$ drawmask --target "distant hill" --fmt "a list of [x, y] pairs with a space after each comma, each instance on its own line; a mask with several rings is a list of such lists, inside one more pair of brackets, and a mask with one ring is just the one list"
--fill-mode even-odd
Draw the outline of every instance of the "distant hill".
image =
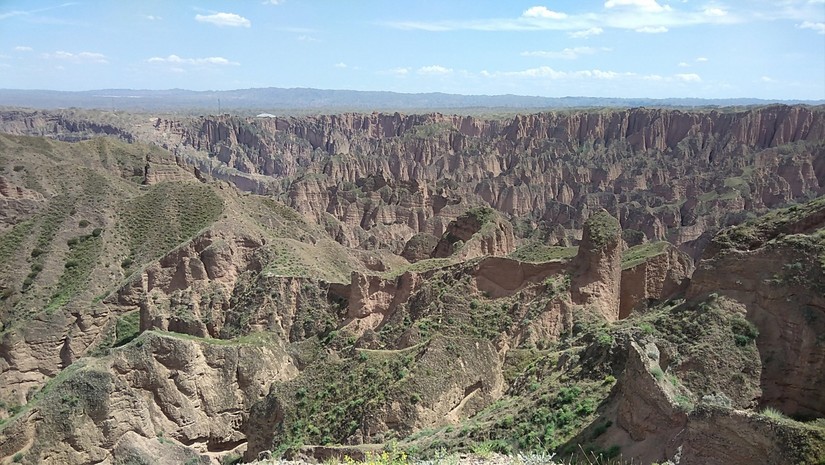
[[822, 105], [825, 101], [787, 101], [746, 98], [720, 99], [677, 98], [670, 99], [571, 97], [556, 98], [514, 95], [465, 95], [438, 93], [421, 93], [413, 94], [377, 91], [330, 90], [304, 88], [277, 88], [271, 87], [220, 91], [106, 89], [85, 91], [61, 91], [0, 89], [0, 106], [47, 109], [54, 108], [112, 109], [124, 111], [205, 111], [213, 112], [234, 110], [247, 112], [257, 110], [270, 112], [334, 110], [339, 111], [395, 111], [469, 109], [492, 109], [511, 110], [520, 109], [624, 107], [699, 107], [764, 105], [774, 103]]

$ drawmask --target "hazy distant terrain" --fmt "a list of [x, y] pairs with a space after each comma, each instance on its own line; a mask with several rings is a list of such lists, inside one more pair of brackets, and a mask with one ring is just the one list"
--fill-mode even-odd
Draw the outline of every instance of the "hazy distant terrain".
[[135, 111], [201, 111], [214, 112], [231, 110], [281, 112], [288, 110], [377, 111], [445, 110], [452, 109], [517, 109], [627, 107], [691, 107], [763, 105], [773, 103], [819, 105], [825, 101], [769, 100], [746, 98], [717, 99], [679, 98], [672, 99], [571, 97], [554, 98], [516, 95], [464, 95], [440, 93], [404, 93], [373, 91], [329, 90], [305, 88], [279, 88], [272, 87], [221, 91], [107, 89], [84, 91], [63, 91], [0, 89], [0, 106], [22, 107], [43, 109], [72, 107], [90, 109], [109, 109]]

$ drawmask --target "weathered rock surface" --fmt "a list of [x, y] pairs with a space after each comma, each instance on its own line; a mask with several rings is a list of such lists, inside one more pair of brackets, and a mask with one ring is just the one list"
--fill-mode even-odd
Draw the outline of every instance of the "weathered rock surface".
[[420, 231], [440, 237], [448, 224], [471, 205], [487, 204], [510, 217], [527, 217], [548, 232], [558, 225], [570, 230], [578, 230], [591, 213], [603, 208], [619, 219], [624, 229], [641, 232], [649, 240], [667, 239], [697, 258], [712, 233], [720, 227], [743, 221], [747, 214], [825, 192], [824, 112], [820, 108], [773, 106], [737, 112], [689, 112], [640, 108], [602, 112], [543, 113], [498, 120], [443, 115], [353, 114], [274, 118], [203, 117], [196, 119], [157, 119], [126, 122], [119, 129], [84, 119], [81, 115], [15, 112], [4, 113], [0, 126], [13, 133], [50, 134], [59, 138], [76, 129], [76, 138], [103, 133], [149, 141], [173, 151], [182, 161], [204, 175], [230, 181], [242, 190], [278, 195], [297, 210], [329, 225], [332, 236], [346, 246], [367, 248], [384, 246], [399, 254], [407, 240]]
[[585, 223], [583, 235], [577, 255], [573, 262], [575, 269], [571, 283], [571, 297], [574, 304], [594, 307], [607, 321], [616, 321], [619, 317], [622, 249], [623, 245], [621, 228], [617, 220], [604, 211], [593, 214]]
[[44, 202], [43, 196], [39, 192], [28, 189], [11, 181], [8, 177], [0, 176], [0, 232], [23, 221], [40, 209]]
[[621, 275], [621, 299], [619, 313], [619, 319], [627, 318], [636, 307], [646, 308], [651, 304], [660, 302], [685, 291], [694, 270], [693, 260], [689, 256], [667, 243], [662, 251], [651, 257], [645, 258], [642, 262], [623, 269]]
[[[264, 338], [252, 343], [219, 344], [161, 334], [147, 333], [131, 345], [115, 351], [109, 356], [74, 367], [63, 380], [55, 381], [55, 386], [48, 388], [30, 408], [31, 414], [18, 417], [0, 433], [0, 448], [7, 456], [20, 451], [26, 458], [24, 463], [64, 464], [71, 463], [110, 462], [121, 454], [142, 453], [133, 447], [126, 447], [123, 441], [146, 444], [163, 437], [198, 453], [229, 451], [245, 443], [244, 427], [249, 407], [268, 391], [271, 382], [293, 378], [298, 373], [282, 345]], [[150, 455], [143, 455], [141, 459], [156, 460]], [[19, 434], [34, 429], [34, 435]], [[173, 463], [173, 458], [169, 457], [163, 463]]]
[[825, 413], [825, 392], [819, 388], [825, 381], [825, 349], [822, 344], [822, 336], [825, 332], [825, 277], [824, 270], [825, 247], [821, 234], [825, 227], [825, 201], [820, 199], [805, 205], [775, 212], [763, 218], [723, 232], [714, 241], [699, 264], [687, 292], [688, 298], [696, 298], [714, 292], [740, 302], [747, 310], [747, 318], [757, 326], [759, 333], [757, 340], [762, 366], [760, 404], [774, 407], [789, 415], [822, 417]]
[[453, 255], [457, 258], [465, 260], [486, 255], [497, 256], [505, 256], [515, 250], [515, 240], [511, 223], [501, 218], [489, 209], [472, 209], [450, 223], [432, 253], [433, 258], [445, 258]]

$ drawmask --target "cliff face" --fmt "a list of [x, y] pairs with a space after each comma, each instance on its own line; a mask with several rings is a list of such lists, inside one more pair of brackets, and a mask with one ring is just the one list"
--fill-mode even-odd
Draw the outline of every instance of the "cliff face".
[[641, 231], [649, 239], [667, 239], [694, 253], [704, 244], [703, 234], [731, 222], [740, 221], [745, 212], [772, 207], [799, 197], [825, 192], [825, 165], [822, 138], [825, 133], [825, 113], [818, 109], [777, 106], [736, 113], [688, 113], [677, 111], [638, 109], [619, 111], [528, 115], [498, 122], [437, 114], [412, 116], [376, 114], [240, 120], [236, 118], [204, 119], [181, 133], [180, 145], [211, 153], [223, 164], [237, 170], [234, 175], [259, 180], [261, 175], [287, 181], [269, 187], [284, 196], [294, 208], [320, 219], [327, 213], [340, 222], [338, 239], [347, 246], [363, 245], [365, 236], [398, 250], [403, 247], [384, 230], [394, 224], [405, 240], [419, 231], [441, 236], [447, 223], [473, 203], [485, 203], [505, 214], [578, 229], [593, 210], [604, 208], [620, 219], [623, 228]]
[[825, 352], [822, 345], [825, 321], [825, 199], [819, 199], [805, 205], [774, 212], [759, 220], [726, 230], [716, 237], [698, 266], [687, 292], [688, 298], [696, 298], [713, 292], [740, 302], [746, 309], [748, 318], [758, 329], [757, 344], [762, 365], [761, 383], [762, 393], [760, 404], [774, 407], [789, 415], [801, 417], [819, 417], [825, 414], [825, 393], [817, 387], [825, 382]]
[[[0, 433], [0, 455], [9, 456], [22, 449], [30, 463], [56, 464], [79, 463], [126, 463], [131, 455], [169, 465], [203, 454], [229, 451], [246, 442], [244, 431], [250, 406], [266, 394], [272, 382], [289, 380], [298, 374], [281, 343], [263, 338], [243, 344], [215, 344], [205, 340], [187, 339], [168, 334], [146, 333], [137, 341], [104, 358], [88, 359], [74, 367], [50, 389], [39, 395], [37, 405], [26, 415], [19, 416]], [[149, 445], [162, 446], [165, 442], [187, 451], [183, 460], [175, 454], [154, 456]]]
[[[352, 115], [247, 120], [229, 117], [154, 121], [111, 127], [170, 149], [98, 139], [69, 145], [40, 138], [0, 136], [0, 226], [0, 317], [0, 459], [22, 454], [24, 463], [116, 463], [161, 456], [173, 463], [230, 459], [229, 453], [296, 452], [297, 444], [371, 445], [397, 438], [412, 448], [465, 448], [487, 441], [550, 453], [574, 444], [613, 449], [648, 463], [681, 456], [683, 463], [723, 463], [726, 442], [742, 445], [734, 461], [806, 462], [798, 457], [825, 451], [821, 426], [768, 418], [757, 410], [770, 406], [801, 420], [825, 416], [823, 335], [825, 318], [825, 211], [822, 198], [711, 235], [721, 224], [744, 221], [750, 212], [822, 192], [825, 160], [822, 110], [799, 107], [771, 107], [735, 113], [644, 110], [531, 115], [496, 121], [438, 115]], [[109, 131], [103, 123], [74, 123], [71, 115], [20, 114], [2, 121], [11, 131], [82, 137]], [[202, 183], [212, 175], [243, 189], [277, 195], [300, 213], [268, 197], [242, 194], [225, 182]], [[650, 238], [665, 238], [703, 259], [696, 266], [684, 250]], [[578, 250], [549, 246], [581, 237]], [[528, 236], [529, 247], [513, 250]]]
[[3, 115], [0, 128], [9, 132], [83, 138], [99, 134], [152, 142], [173, 151], [179, 159], [201, 173], [232, 182], [242, 190], [273, 194], [325, 226], [330, 235], [345, 246], [365, 248], [385, 247], [400, 254], [407, 240], [418, 232], [441, 236], [450, 222], [472, 205], [487, 204], [508, 216], [528, 219], [547, 232], [557, 225], [577, 231], [591, 212], [604, 208], [620, 220], [623, 229], [639, 231], [649, 240], [666, 239], [697, 257], [715, 229], [742, 221], [750, 213], [825, 193], [825, 112], [820, 108], [773, 106], [738, 112], [691, 112], [638, 108], [634, 109], [522, 115], [510, 119], [492, 120], [449, 115], [352, 114], [272, 118], [207, 117], [109, 123], [84, 119], [83, 115], [10, 112]]

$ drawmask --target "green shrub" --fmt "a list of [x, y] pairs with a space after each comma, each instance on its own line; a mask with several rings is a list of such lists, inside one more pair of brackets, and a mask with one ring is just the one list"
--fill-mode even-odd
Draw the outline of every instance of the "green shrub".
[[765, 417], [775, 420], [784, 420], [789, 418], [779, 410], [772, 407], [766, 407], [759, 413]]
[[85, 228], [89, 226], [90, 224], [90, 222], [84, 219], [80, 221], [79, 220], [78, 226], [81, 228]]
[[746, 346], [756, 339], [758, 337], [759, 333], [756, 327], [751, 322], [740, 316], [736, 316], [731, 322], [731, 327], [736, 345], [741, 346]]
[[24, 456], [21, 452], [17, 452], [19, 453], [14, 454], [12, 461], [15, 463], [19, 463], [23, 461]]

